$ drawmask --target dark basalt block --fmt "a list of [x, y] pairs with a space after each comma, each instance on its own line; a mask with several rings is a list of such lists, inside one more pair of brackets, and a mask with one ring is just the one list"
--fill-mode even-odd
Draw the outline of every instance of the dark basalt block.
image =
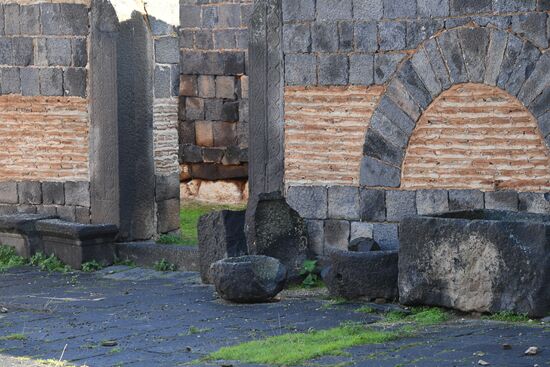
[[35, 254], [37, 252], [42, 250], [42, 242], [40, 241], [40, 237], [36, 230], [36, 223], [41, 220], [54, 218], [51, 216], [36, 214], [16, 214], [12, 215], [6, 215], [0, 216], [0, 243], [9, 246], [14, 247], [18, 255], [28, 258]]
[[243, 256], [247, 254], [247, 245], [244, 231], [245, 217], [245, 211], [231, 211], [226, 210], [210, 213], [201, 217], [198, 224], [199, 256], [199, 263], [202, 282], [209, 284], [213, 282], [210, 272], [210, 266], [215, 262], [226, 258]]
[[218, 293], [223, 299], [233, 302], [242, 303], [252, 303], [265, 302], [270, 300], [282, 291], [286, 282], [287, 272], [286, 267], [277, 259], [265, 256], [244, 256], [242, 257], [224, 259], [212, 264], [210, 273]]
[[113, 263], [115, 256], [115, 249], [114, 245], [115, 239], [118, 233], [118, 228], [114, 225], [97, 225], [79, 224], [55, 219], [36, 221], [36, 229], [39, 233], [42, 241], [43, 251], [46, 255], [55, 254], [61, 261], [75, 269], [80, 269], [83, 263], [95, 260], [99, 263], [105, 265], [109, 265]]
[[491, 312], [508, 311], [527, 314], [532, 317], [542, 317], [550, 314], [550, 227], [550, 215], [484, 210], [472, 210], [432, 216], [406, 217], [400, 224], [399, 278], [400, 302], [410, 305], [433, 305], [458, 309], [462, 311]]
[[323, 279], [328, 288], [331, 295], [337, 297], [342, 297], [346, 299], [368, 298], [370, 299], [383, 298], [387, 300], [395, 300], [398, 296], [397, 284], [398, 274], [398, 255], [397, 251], [377, 251], [367, 252], [333, 251], [330, 255], [328, 269], [323, 272]]

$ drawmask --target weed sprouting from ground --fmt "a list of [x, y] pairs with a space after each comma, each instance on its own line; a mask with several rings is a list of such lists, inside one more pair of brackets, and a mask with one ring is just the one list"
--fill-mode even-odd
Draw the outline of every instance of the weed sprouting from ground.
[[162, 259], [159, 261], [155, 262], [154, 267], [155, 270], [157, 271], [164, 272], [173, 271], [177, 271], [177, 266], [174, 264], [169, 263], [166, 259]]
[[195, 326], [190, 326], [186, 334], [185, 332], [183, 335], [193, 335], [200, 334], [208, 332], [212, 330], [211, 328], [199, 328]]
[[345, 349], [358, 345], [377, 344], [397, 339], [397, 333], [369, 329], [359, 324], [346, 323], [338, 327], [326, 330], [313, 331], [304, 333], [290, 333], [229, 347], [223, 348], [209, 355], [206, 360], [214, 361], [218, 360], [239, 361], [245, 363], [269, 364], [281, 366], [294, 365], [300, 365], [304, 362], [313, 358], [329, 355], [342, 355]]
[[94, 272], [102, 269], [104, 267], [96, 261], [95, 260], [91, 260], [93, 261], [87, 262], [82, 264], [82, 271], [87, 272]]
[[14, 267], [21, 266], [26, 264], [26, 260], [16, 254], [14, 247], [0, 245], [0, 272], [7, 270]]
[[0, 340], [5, 341], [23, 341], [27, 340], [27, 336], [23, 334], [17, 333], [15, 334], [11, 334], [3, 336], [0, 336]]
[[495, 313], [491, 315], [484, 316], [481, 318], [488, 320], [505, 322], [520, 323], [524, 323], [531, 322], [530, 318], [525, 314], [520, 314], [514, 313], [510, 311], [503, 311], [501, 312]]
[[64, 264], [53, 254], [48, 257], [42, 253], [36, 253], [29, 261], [30, 265], [37, 266], [43, 271], [54, 272], [59, 272], [66, 273], [72, 270], [69, 266]]

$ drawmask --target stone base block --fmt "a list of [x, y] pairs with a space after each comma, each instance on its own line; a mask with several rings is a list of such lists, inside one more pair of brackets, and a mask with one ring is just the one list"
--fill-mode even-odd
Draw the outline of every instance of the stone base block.
[[329, 266], [327, 270], [323, 272], [323, 279], [328, 288], [331, 295], [337, 297], [341, 297], [348, 299], [366, 298], [370, 299], [383, 298], [390, 301], [397, 299], [398, 295], [397, 285], [398, 275], [398, 251], [349, 252], [351, 251], [332, 251], [329, 258]]
[[109, 265], [113, 263], [115, 258], [115, 254], [114, 241], [119, 229], [114, 225], [90, 225], [78, 224], [55, 219], [37, 221], [36, 228], [40, 234], [42, 241], [43, 250], [46, 255], [55, 254], [61, 261], [75, 269], [81, 269], [82, 264], [94, 260], [103, 265]]
[[401, 222], [400, 229], [401, 246], [399, 252], [399, 286], [400, 302], [409, 305], [429, 305], [449, 307], [468, 312], [491, 312], [508, 311], [527, 314], [532, 317], [543, 317], [550, 314], [550, 232], [550, 215], [484, 210], [473, 210], [432, 216], [406, 218]]
[[211, 264], [215, 262], [226, 258], [243, 256], [247, 254], [247, 245], [244, 231], [245, 219], [245, 211], [230, 211], [226, 210], [224, 211], [210, 213], [201, 217], [198, 226], [199, 252], [199, 260], [201, 277], [203, 282], [209, 284], [213, 281], [210, 271]]
[[13, 215], [6, 215], [0, 216], [0, 244], [14, 247], [18, 255], [28, 258], [35, 254], [37, 252], [43, 250], [39, 235], [36, 231], [36, 223], [41, 220], [53, 218], [53, 216], [32, 214], [15, 214]]

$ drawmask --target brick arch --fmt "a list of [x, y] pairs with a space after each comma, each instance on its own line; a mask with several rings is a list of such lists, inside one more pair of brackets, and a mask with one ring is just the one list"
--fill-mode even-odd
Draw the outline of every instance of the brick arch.
[[372, 117], [366, 133], [360, 172], [360, 185], [371, 187], [401, 187], [402, 169], [406, 148], [420, 118], [437, 97], [457, 84], [472, 83], [482, 84], [500, 89], [516, 99], [531, 112], [537, 122], [539, 131], [545, 141], [546, 146], [550, 148], [550, 52], [543, 53], [529, 42], [521, 39], [512, 33], [489, 27], [466, 26], [446, 31], [424, 42], [413, 55], [402, 63], [388, 84], [377, 108]]
[[497, 87], [474, 83], [456, 84], [442, 94], [427, 108], [418, 121], [409, 141], [402, 168], [401, 188], [410, 190], [427, 189], [476, 189], [484, 191], [509, 190], [535, 192], [550, 190], [550, 152], [545, 145], [539, 130], [536, 119], [517, 98]]

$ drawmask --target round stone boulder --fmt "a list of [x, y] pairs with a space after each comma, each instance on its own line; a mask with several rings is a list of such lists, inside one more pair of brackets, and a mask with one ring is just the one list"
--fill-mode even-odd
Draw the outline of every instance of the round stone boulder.
[[274, 258], [266, 256], [243, 256], [241, 257], [228, 258], [216, 262], [211, 265], [210, 273], [217, 292], [225, 300], [238, 303], [253, 303], [266, 302], [270, 300], [283, 290], [287, 276], [287, 269], [280, 261]]

